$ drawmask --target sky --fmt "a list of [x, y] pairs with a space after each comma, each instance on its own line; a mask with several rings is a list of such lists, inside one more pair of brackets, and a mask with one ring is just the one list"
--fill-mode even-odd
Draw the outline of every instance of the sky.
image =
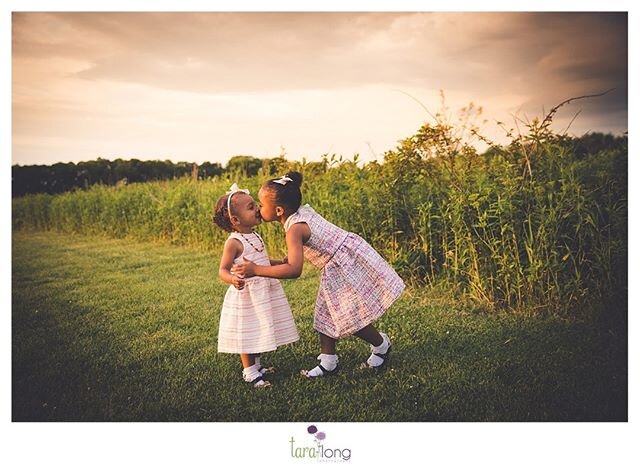
[[253, 13], [127, 13], [105, 12], [65, 13], [22, 12], [12, 14], [12, 163], [21, 165], [90, 160], [98, 158], [131, 158], [224, 163], [235, 155], [317, 160], [327, 153], [350, 158], [357, 153], [362, 161], [380, 159], [442, 110], [442, 91], [447, 119], [456, 124], [460, 109], [472, 103], [483, 112], [473, 121], [490, 140], [505, 142], [508, 128], [525, 130], [526, 124], [567, 98], [614, 90], [601, 97], [575, 101], [559, 109], [554, 126], [577, 136], [589, 131], [620, 133], [627, 132], [627, 13], [464, 13], [271, 12]]

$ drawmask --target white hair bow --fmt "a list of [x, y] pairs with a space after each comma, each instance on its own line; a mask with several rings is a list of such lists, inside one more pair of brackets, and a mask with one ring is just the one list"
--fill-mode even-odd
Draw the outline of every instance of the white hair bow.
[[228, 195], [227, 202], [227, 207], [229, 216], [231, 215], [230, 212], [230, 205], [231, 199], [234, 194], [238, 192], [241, 192], [246, 194], [250, 194], [249, 190], [247, 189], [240, 189], [237, 184], [237, 183], [234, 182], [230, 188], [231, 189], [225, 193]]
[[287, 176], [282, 176], [282, 177], [272, 182], [277, 183], [284, 186], [285, 184], [286, 186], [287, 182], [292, 182], [293, 180]]

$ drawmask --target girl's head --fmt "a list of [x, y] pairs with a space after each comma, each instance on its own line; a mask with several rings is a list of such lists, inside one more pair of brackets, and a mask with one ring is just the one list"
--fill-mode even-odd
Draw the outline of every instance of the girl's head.
[[261, 207], [260, 212], [262, 219], [269, 222], [279, 220], [284, 214], [289, 215], [297, 211], [300, 206], [302, 197], [300, 189], [302, 182], [302, 174], [293, 170], [282, 177], [270, 180], [263, 184], [258, 194]]
[[213, 222], [219, 227], [228, 232], [248, 230], [257, 225], [261, 222], [260, 212], [252, 197], [249, 194], [242, 191], [232, 190], [229, 194], [222, 196], [217, 200], [214, 211]]

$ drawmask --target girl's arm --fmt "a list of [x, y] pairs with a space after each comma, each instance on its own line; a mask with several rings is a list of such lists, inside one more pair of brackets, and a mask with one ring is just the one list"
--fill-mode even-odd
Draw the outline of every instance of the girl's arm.
[[287, 279], [296, 278], [301, 276], [304, 258], [303, 251], [303, 244], [304, 240], [309, 238], [311, 232], [307, 224], [303, 223], [299, 223], [292, 226], [286, 233], [286, 241], [288, 252], [286, 257], [282, 264], [271, 266], [259, 266], [245, 259], [245, 263], [239, 265], [234, 268], [235, 272], [247, 278], [257, 276], [281, 279]]
[[231, 270], [234, 260], [242, 253], [243, 249], [241, 242], [230, 237], [225, 243], [223, 250], [223, 254], [220, 261], [219, 272], [219, 278], [226, 283], [234, 285], [237, 289], [241, 290], [244, 286], [244, 279], [236, 273], [232, 274]]

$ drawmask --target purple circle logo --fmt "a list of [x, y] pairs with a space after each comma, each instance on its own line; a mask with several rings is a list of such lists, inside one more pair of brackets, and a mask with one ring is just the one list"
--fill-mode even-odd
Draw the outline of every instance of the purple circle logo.
[[313, 434], [316, 439], [316, 440], [321, 441], [325, 439], [327, 434], [323, 432], [319, 432], [317, 426], [315, 425], [310, 425], [307, 429], [308, 434]]

